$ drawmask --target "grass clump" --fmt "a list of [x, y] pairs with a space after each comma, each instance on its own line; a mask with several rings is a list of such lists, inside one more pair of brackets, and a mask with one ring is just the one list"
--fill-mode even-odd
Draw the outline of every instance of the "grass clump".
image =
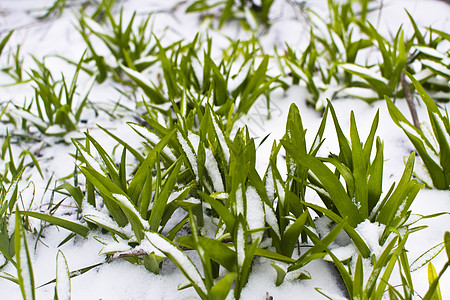
[[35, 59], [38, 70], [32, 69], [29, 75], [34, 86], [34, 97], [30, 105], [22, 107], [17, 106], [13, 113], [19, 117], [22, 121], [22, 127], [28, 131], [30, 126], [37, 128], [42, 133], [48, 135], [63, 135], [78, 128], [82, 113], [88, 102], [88, 95], [92, 87], [93, 83], [89, 83], [83, 94], [78, 94], [77, 87], [77, 82], [81, 67], [82, 57], [73, 75], [72, 82], [67, 82], [63, 74], [61, 80], [55, 80], [52, 74], [45, 64]]
[[[123, 64], [127, 67], [137, 71], [141, 71], [151, 65], [155, 62], [153, 55], [156, 48], [156, 44], [153, 40], [150, 20], [152, 16], [151, 14], [139, 24], [137, 30], [133, 28], [136, 15], [135, 12], [128, 21], [124, 20], [123, 9], [121, 10], [118, 21], [116, 21], [111, 11], [108, 9], [104, 11], [108, 21], [106, 24], [101, 24], [90, 17], [83, 14], [79, 17], [79, 26], [78, 30], [89, 49], [89, 53], [84, 62], [95, 61], [96, 69], [96, 74], [86, 69], [91, 75], [95, 75], [98, 82], [100, 83], [106, 80], [108, 73], [112, 73], [115, 78], [120, 81], [121, 75], [119, 64]], [[101, 54], [94, 48], [94, 40], [92, 36], [101, 41], [110, 52], [107, 54]], [[109, 54], [115, 60], [110, 64]]]

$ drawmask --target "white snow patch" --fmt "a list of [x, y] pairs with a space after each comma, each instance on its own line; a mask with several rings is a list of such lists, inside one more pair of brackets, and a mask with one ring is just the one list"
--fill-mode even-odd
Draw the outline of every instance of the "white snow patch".
[[370, 220], [366, 220], [360, 223], [355, 229], [359, 234], [363, 238], [371, 252], [372, 253], [379, 257], [383, 251], [383, 247], [379, 243], [381, 237], [384, 231], [385, 227], [383, 224], [370, 222]]

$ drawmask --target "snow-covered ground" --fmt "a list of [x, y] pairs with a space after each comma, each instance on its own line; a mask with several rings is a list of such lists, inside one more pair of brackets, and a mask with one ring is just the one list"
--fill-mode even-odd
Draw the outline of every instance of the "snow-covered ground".
[[[42, 13], [41, 9], [52, 4], [53, 0], [0, 0], [0, 39], [11, 29], [16, 29], [1, 58], [2, 66], [7, 64], [8, 47], [15, 49], [15, 45], [20, 44], [25, 71], [34, 66], [31, 54], [40, 59], [46, 56], [46, 65], [56, 74], [63, 72], [68, 77], [75, 69], [54, 55], [59, 55], [78, 61], [86, 47], [80, 35], [76, 30], [78, 7], [64, 10], [62, 17], [39, 21], [33, 17]], [[194, 289], [190, 288], [178, 292], [177, 286], [186, 279], [169, 260], [165, 261], [160, 275], [154, 275], [141, 266], [136, 266], [122, 260], [116, 260], [72, 279], [72, 299], [197, 299]], [[405, 158], [413, 149], [408, 139], [390, 118], [385, 102], [380, 101], [370, 105], [355, 99], [340, 99], [333, 102], [344, 133], [349, 134], [350, 110], [355, 112], [359, 131], [362, 136], [367, 135], [376, 111], [380, 110], [380, 123], [377, 133], [384, 142], [385, 153], [384, 182], [386, 190], [395, 180], [400, 178], [403, 171]], [[254, 268], [247, 285], [243, 291], [241, 299], [265, 299], [267, 293], [277, 299], [325, 299], [314, 288], [321, 288], [341, 296], [343, 287], [335, 270], [330, 263], [316, 260], [305, 266], [312, 276], [311, 280], [287, 280], [279, 287], [275, 286], [276, 273], [267, 260], [260, 258]], [[271, 100], [271, 119], [267, 121], [264, 101], [257, 102], [249, 113], [237, 122], [237, 126], [247, 125], [252, 136], [258, 139], [272, 133], [258, 150], [257, 170], [263, 172], [266, 168], [273, 139], [280, 139], [285, 132], [285, 122], [289, 106], [293, 101], [299, 107], [310, 143], [320, 123], [321, 114], [305, 104], [305, 90], [295, 85], [285, 93], [276, 91]], [[41, 136], [39, 140], [14, 144], [15, 150], [28, 149], [34, 153], [39, 153], [39, 161], [45, 176], [42, 180], [34, 168], [28, 169], [23, 177], [35, 183], [27, 188], [26, 182], [21, 182], [22, 200], [34, 210], [47, 205], [51, 192], [43, 190], [52, 175], [55, 180], [73, 173], [75, 161], [69, 154], [75, 152], [73, 145], [62, 142], [59, 138]], [[404, 9], [410, 13], [421, 27], [431, 26], [450, 33], [450, 5], [440, 1], [426, 0], [385, 0], [381, 9], [369, 13], [369, 18], [384, 36], [396, 32], [402, 23], [407, 33], [413, 32]], [[123, 96], [115, 88], [122, 88], [111, 80], [100, 85], [96, 85], [89, 96], [90, 101], [111, 107], [118, 101], [130, 110], [120, 109], [117, 114], [123, 116], [113, 120], [102, 111], [97, 116], [88, 108], [82, 117], [86, 122], [81, 125], [80, 133], [88, 129], [109, 151], [116, 145], [98, 129], [95, 124], [100, 124], [138, 146], [140, 141], [124, 123], [133, 120], [142, 112], [143, 107], [135, 107], [135, 102]], [[125, 16], [130, 16], [135, 10], [141, 18], [154, 11], [154, 30], [156, 37], [165, 32], [164, 44], [181, 39], [192, 40], [199, 29], [199, 16], [195, 14], [184, 14], [186, 4], [182, 4], [175, 10], [171, 9], [181, 1], [175, 0], [123, 0], [116, 6], [123, 6]], [[275, 44], [281, 50], [287, 41], [291, 47], [301, 49], [308, 41], [308, 26], [298, 6], [289, 3], [294, 1], [276, 0], [271, 13], [274, 23], [267, 33], [258, 37], [269, 53]], [[45, 228], [40, 242], [29, 236], [36, 287], [55, 278], [55, 261], [59, 243], [68, 235], [68, 231], [53, 226]], [[450, 214], [419, 222], [429, 228], [411, 234], [406, 245], [410, 262], [432, 247], [442, 242], [444, 233], [450, 230]], [[104, 235], [98, 232], [89, 234], [87, 239], [76, 237], [59, 248], [64, 254], [72, 271], [77, 269], [103, 262], [105, 257], [98, 254], [102, 246], [93, 236]], [[450, 192], [425, 189], [420, 191], [412, 206], [413, 213], [424, 215], [442, 212], [450, 212]], [[11, 79], [0, 72], [0, 102], [11, 101], [20, 105], [33, 96], [33, 89], [27, 84], [7, 86]], [[1, 299], [22, 299], [19, 286], [9, 281], [0, 279]], [[416, 291], [422, 297], [428, 288], [427, 271], [424, 267], [412, 273]], [[326, 140], [321, 153], [337, 152], [338, 146], [331, 118], [325, 133]], [[223, 33], [234, 39], [246, 35], [234, 26], [226, 26], [222, 32], [212, 32], [219, 49]], [[443, 299], [450, 299], [450, 271], [441, 278], [441, 288]], [[37, 288], [37, 299], [49, 299], [53, 297], [54, 284]], [[308, 8], [326, 14], [326, 0], [315, 1], [303, 1]], [[438, 272], [447, 259], [444, 251], [432, 261]], [[6, 130], [18, 132], [12, 125], [0, 123], [0, 137], [4, 138]], [[406, 103], [400, 100], [396, 104], [405, 115], [410, 116]], [[418, 106], [419, 120], [426, 121], [426, 108]], [[71, 212], [73, 207], [60, 207], [59, 212]], [[10, 265], [1, 271], [15, 273], [14, 267]], [[33, 220], [35, 228], [40, 228], [40, 222]], [[80, 82], [86, 82], [88, 76], [81, 76]], [[72, 137], [81, 135], [73, 132], [66, 140]], [[35, 194], [32, 204], [33, 186]]]

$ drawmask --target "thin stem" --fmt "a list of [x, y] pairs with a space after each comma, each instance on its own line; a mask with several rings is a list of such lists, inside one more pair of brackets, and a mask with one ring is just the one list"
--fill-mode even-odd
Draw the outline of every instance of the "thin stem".
[[401, 83], [404, 93], [407, 102], [413, 121], [414, 126], [419, 130], [420, 130], [420, 126], [413, 98], [407, 82], [406, 81], [405, 74], [406, 73], [402, 72], [401, 77]]

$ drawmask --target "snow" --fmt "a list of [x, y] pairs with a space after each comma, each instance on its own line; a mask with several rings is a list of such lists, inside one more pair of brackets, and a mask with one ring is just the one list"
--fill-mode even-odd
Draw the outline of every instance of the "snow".
[[[373, 223], [368, 220], [366, 220], [359, 224], [355, 229], [363, 239], [370, 250], [378, 258], [384, 250], [379, 241], [385, 229], [384, 225], [377, 223]], [[385, 245], [387, 245], [386, 243], [385, 241]]]
[[[28, 54], [33, 54], [38, 58], [47, 57], [46, 64], [55, 73], [73, 74], [73, 67], [50, 55], [59, 54], [78, 61], [85, 49], [83, 41], [74, 29], [76, 8], [64, 12], [62, 17], [39, 23], [24, 11], [42, 8], [53, 2], [48, 0], [20, 1], [5, 0], [0, 2], [0, 39], [10, 29], [18, 27], [10, 41], [12, 49], [20, 42], [25, 71], [35, 67]], [[134, 265], [122, 260], [114, 260], [71, 280], [72, 299], [198, 299], [193, 288], [177, 291], [177, 285], [186, 279], [170, 261], [166, 260], [159, 275], [152, 274], [142, 266]], [[287, 280], [279, 287], [274, 286], [276, 274], [268, 260], [256, 258], [249, 280], [243, 290], [241, 299], [264, 299], [267, 294], [277, 299], [296, 299], [300, 295], [306, 299], [325, 299], [314, 288], [320, 288], [330, 293], [343, 296], [342, 284], [331, 264], [319, 260], [309, 263], [305, 268], [313, 278], [307, 281]], [[307, 132], [307, 141], [311, 142], [320, 122], [320, 113], [305, 104], [305, 92], [303, 86], [295, 86], [284, 92], [275, 91], [271, 99], [271, 120], [266, 120], [264, 101], [257, 101], [248, 115], [237, 121], [236, 126], [248, 125], [251, 135], [257, 138], [272, 134], [258, 149], [257, 168], [261, 175], [266, 169], [273, 141], [282, 137], [289, 104], [297, 103]], [[390, 119], [385, 104], [381, 101], [370, 104], [354, 99], [345, 98], [333, 102], [344, 133], [349, 134], [349, 110], [355, 111], [360, 132], [368, 132], [375, 111], [380, 108], [380, 125], [377, 133], [385, 144], [384, 193], [394, 181], [398, 181], [404, 169], [404, 159], [414, 148], [403, 133]], [[17, 146], [40, 154], [39, 160], [46, 180], [39, 179], [36, 168], [27, 168], [23, 177], [36, 183], [36, 195], [32, 204], [29, 191], [21, 195], [21, 205], [35, 209], [48, 206], [51, 192], [44, 192], [44, 187], [52, 174], [57, 180], [73, 172], [75, 160], [67, 155], [76, 153], [68, 138], [42, 137], [37, 148], [32, 141]], [[412, 29], [403, 8], [407, 8], [421, 28], [430, 26], [449, 32], [450, 6], [441, 1], [423, 0], [385, 0], [383, 8], [370, 14], [368, 18], [381, 34], [388, 37], [402, 24], [407, 32], [411, 33]], [[115, 147], [114, 143], [95, 127], [95, 123], [130, 138], [130, 144], [139, 144], [139, 139], [135, 139], [123, 129], [127, 121], [135, 121], [133, 113], [142, 113], [143, 109], [119, 93], [126, 88], [108, 80], [100, 85], [95, 84], [89, 96], [90, 100], [112, 112], [117, 102], [125, 108], [116, 110], [123, 117], [115, 121], [102, 111], [84, 110], [82, 116], [86, 121], [81, 130], [87, 129], [98, 140], [108, 153]], [[179, 1], [173, 0], [164, 1], [154, 0], [145, 1], [127, 0], [123, 13], [128, 17], [134, 9], [139, 9], [138, 17], [155, 10], [154, 29], [158, 38], [165, 31], [164, 44], [181, 39], [191, 40], [199, 27], [198, 14], [183, 15], [184, 7], [170, 10]], [[274, 23], [265, 35], [261, 34], [257, 38], [269, 53], [275, 44], [281, 51], [287, 42], [300, 54], [307, 40], [306, 24], [300, 4], [288, 4], [283, 0], [275, 0]], [[67, 236], [67, 231], [48, 226], [34, 248], [35, 238], [29, 235], [28, 239], [36, 286], [43, 284], [55, 278], [55, 260], [59, 245]], [[59, 247], [70, 263], [70, 271], [103, 262], [106, 257], [99, 252], [109, 248], [97, 241], [105, 239], [113, 246], [111, 237], [99, 231], [92, 231], [87, 238], [76, 237]], [[450, 221], [449, 214], [422, 220], [417, 223], [428, 227], [409, 236], [406, 246], [411, 263], [429, 249], [441, 243]], [[424, 189], [418, 195], [411, 207], [413, 213], [424, 215], [450, 211], [450, 197], [447, 191]], [[0, 105], [10, 100], [19, 107], [34, 95], [28, 85], [0, 86]], [[253, 188], [247, 188], [247, 216], [253, 229], [260, 226], [261, 205]], [[363, 223], [357, 228], [373, 252], [381, 251], [377, 241], [382, 228], [377, 224]], [[153, 242], [168, 251], [175, 253], [197, 283], [202, 284], [201, 276], [189, 259], [164, 242], [153, 233], [149, 233]], [[325, 133], [326, 140], [318, 154], [337, 153], [338, 145], [330, 118]], [[426, 266], [412, 272], [416, 292], [423, 297], [428, 287]], [[211, 33], [219, 47], [227, 45], [223, 36], [227, 34], [237, 39], [246, 36], [235, 27], [226, 25], [222, 32]], [[90, 212], [83, 206], [85, 217], [95, 218], [131, 235], [131, 228], [120, 228], [106, 215], [92, 207]], [[13, 300], [22, 298], [19, 287], [8, 280], [0, 279], [2, 294]], [[195, 152], [179, 134], [178, 138], [196, 175], [197, 163]], [[264, 202], [265, 222], [279, 234], [275, 212]], [[275, 183], [270, 169], [265, 180], [270, 201], [274, 201], [275, 188], [281, 188], [279, 182]], [[440, 283], [443, 299], [450, 299], [450, 272], [446, 271]], [[229, 161], [229, 150], [218, 124], [213, 118], [214, 127], [226, 160]], [[51, 299], [54, 292], [54, 284], [36, 289], [37, 299]], [[309, 1], [303, 4], [322, 14], [327, 1]], [[432, 260], [438, 272], [447, 260], [444, 250]], [[60, 209], [75, 219], [73, 204], [68, 197]], [[341, 251], [342, 257], [355, 252], [354, 247], [342, 245], [333, 249], [334, 254]], [[93, 157], [84, 152], [88, 164], [102, 174], [102, 168]], [[22, 116], [45, 128], [45, 123], [26, 112], [18, 111]], [[424, 105], [417, 107], [421, 122], [429, 122]], [[375, 97], [365, 91], [354, 89], [346, 91], [355, 96]], [[397, 99], [396, 105], [406, 116], [410, 116], [403, 99]], [[1, 122], [0, 133], [13, 132], [14, 126]], [[196, 150], [199, 138], [190, 132], [188, 140]], [[91, 85], [80, 73], [79, 85], [87, 88]], [[0, 58], [3, 67], [7, 58], [9, 43]], [[435, 57], [439, 55], [428, 49], [417, 48], [422, 52]], [[155, 248], [142, 241], [141, 248], [148, 252]], [[286, 175], [281, 156], [278, 162], [281, 175]], [[10, 215], [8, 233], [12, 231], [15, 215]], [[11, 265], [1, 270], [15, 275], [16, 271]], [[12, 79], [1, 73], [0, 78], [4, 84]], [[95, 49], [105, 54], [100, 44], [94, 44]], [[430, 61], [430, 66], [444, 70], [440, 65]], [[63, 196], [55, 193], [55, 202], [63, 200]], [[217, 175], [213, 160], [212, 167], [210, 175]], [[438, 246], [423, 259], [434, 256]], [[192, 255], [192, 263], [199, 264], [199, 259]], [[217, 181], [214, 187], [218, 192], [221, 186]], [[311, 202], [321, 200], [310, 195]], [[199, 202], [195, 197], [184, 201]], [[41, 142], [47, 146], [39, 152]], [[107, 54], [105, 60], [115, 63]], [[340, 242], [345, 243], [345, 235]], [[220, 194], [218, 198], [227, 196]]]

